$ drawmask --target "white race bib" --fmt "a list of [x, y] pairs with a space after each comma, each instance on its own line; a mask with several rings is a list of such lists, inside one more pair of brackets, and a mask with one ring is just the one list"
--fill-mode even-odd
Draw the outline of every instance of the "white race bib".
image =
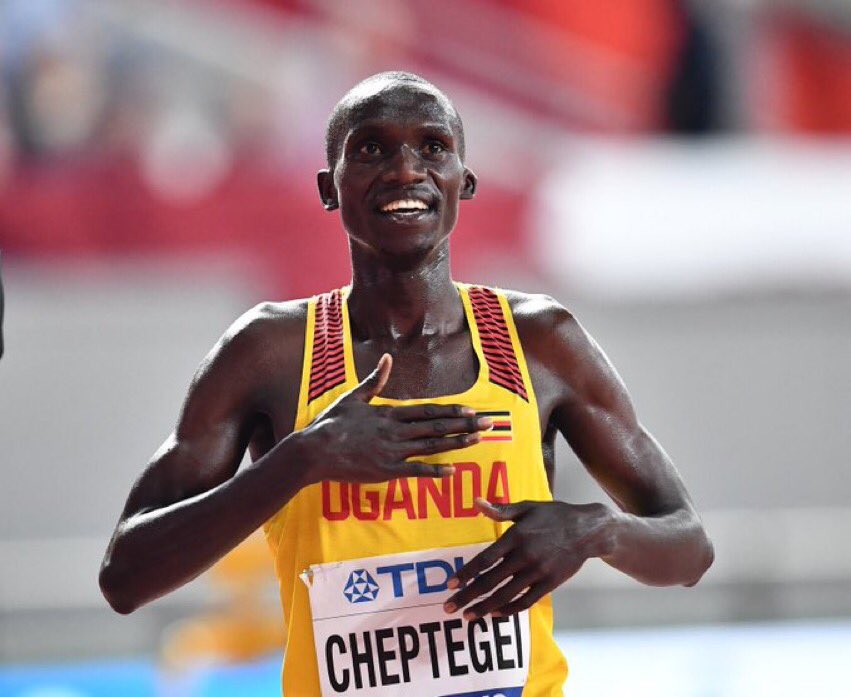
[[309, 589], [316, 651], [323, 697], [346, 694], [382, 697], [403, 694], [419, 697], [517, 697], [521, 694], [528, 675], [530, 640], [528, 610], [511, 617], [496, 618], [489, 616], [468, 623], [458, 611], [450, 615], [443, 610], [443, 603], [455, 592], [446, 587], [448, 578], [488, 545], [478, 544], [358, 559], [312, 566], [300, 576]]

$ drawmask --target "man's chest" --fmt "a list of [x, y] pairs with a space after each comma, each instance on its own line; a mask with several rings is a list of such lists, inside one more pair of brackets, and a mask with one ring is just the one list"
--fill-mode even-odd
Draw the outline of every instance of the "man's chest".
[[[382, 393], [384, 397], [403, 400], [458, 395], [463, 403], [463, 395], [480, 380], [484, 378], [481, 365], [468, 332], [460, 332], [450, 337], [423, 337], [415, 341], [403, 342], [352, 341], [352, 357], [356, 373], [348, 378], [353, 386], [371, 373], [384, 352], [393, 355], [393, 365], [389, 380]], [[273, 384], [265, 386], [251, 439], [252, 454], [255, 458], [263, 454], [294, 430], [298, 414], [299, 394], [302, 383], [303, 356], [289, 356], [281, 355]], [[527, 355], [526, 360], [536, 398], [542, 435], [547, 433], [549, 420], [557, 397], [556, 387], [545, 369], [531, 356]]]
[[382, 392], [382, 396], [395, 399], [418, 399], [463, 393], [473, 386], [479, 377], [480, 367], [468, 333], [460, 333], [450, 337], [421, 337], [413, 341], [392, 343], [375, 341], [353, 342], [352, 351], [358, 381], [371, 373], [383, 353], [390, 353], [393, 358], [393, 367], [387, 384]]

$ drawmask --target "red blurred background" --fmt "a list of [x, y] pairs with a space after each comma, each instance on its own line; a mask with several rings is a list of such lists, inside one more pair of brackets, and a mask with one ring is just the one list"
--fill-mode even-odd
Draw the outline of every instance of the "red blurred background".
[[[236, 258], [268, 294], [282, 298], [309, 294], [348, 280], [347, 254], [337, 216], [323, 213], [314, 190], [314, 172], [322, 166], [322, 129], [328, 109], [351, 83], [375, 71], [397, 67], [420, 71], [446, 88], [464, 107], [486, 95], [498, 113], [510, 115], [514, 143], [506, 144], [498, 128], [479, 137], [472, 152], [483, 160], [478, 203], [464, 207], [454, 249], [456, 273], [463, 278], [476, 272], [482, 249], [536, 273], [526, 236], [530, 226], [530, 192], [546, 177], [551, 163], [546, 133], [632, 137], [637, 135], [729, 133], [846, 134], [851, 130], [851, 51], [847, 26], [789, 3], [756, 4], [747, 14], [721, 3], [714, 14], [679, 0], [602, 1], [494, 0], [351, 4], [306, 0], [266, 0], [121, 3], [107, 11], [94, 2], [6, 2], [0, 119], [0, 244], [9, 258], [109, 258], [114, 255], [223, 255]], [[254, 50], [223, 67], [239, 50], [230, 46], [226, 31], [258, 34]], [[212, 54], [200, 48], [213, 40]]]

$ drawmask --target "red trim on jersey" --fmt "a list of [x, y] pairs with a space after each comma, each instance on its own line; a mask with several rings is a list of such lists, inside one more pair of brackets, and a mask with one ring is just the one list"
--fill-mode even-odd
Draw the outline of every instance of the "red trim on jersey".
[[342, 316], [342, 301], [340, 289], [319, 296], [316, 302], [312, 357], [308, 396], [308, 401], [312, 401], [331, 389], [345, 382], [345, 371]]
[[528, 401], [528, 397], [522, 376], [499, 299], [495, 292], [487, 287], [473, 286], [468, 289], [485, 359], [488, 365], [491, 382], [502, 387]]

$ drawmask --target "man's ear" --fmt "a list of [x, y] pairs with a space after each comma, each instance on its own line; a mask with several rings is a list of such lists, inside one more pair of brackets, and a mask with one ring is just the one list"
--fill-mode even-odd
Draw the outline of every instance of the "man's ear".
[[333, 177], [333, 172], [328, 169], [322, 169], [317, 174], [317, 181], [320, 197], [323, 205], [326, 211], [332, 211], [338, 208], [337, 193]]
[[466, 168], [464, 169], [464, 183], [459, 198], [462, 200], [469, 200], [474, 198], [477, 186], [477, 178], [474, 172]]

